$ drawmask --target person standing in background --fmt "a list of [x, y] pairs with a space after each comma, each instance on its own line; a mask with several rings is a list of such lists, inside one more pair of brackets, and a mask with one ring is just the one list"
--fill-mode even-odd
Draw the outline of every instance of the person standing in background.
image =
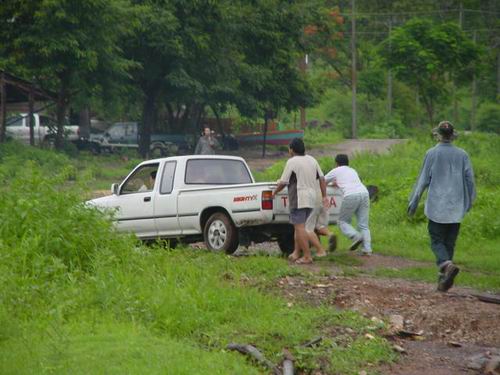
[[203, 155], [215, 155], [215, 149], [220, 147], [219, 143], [208, 126], [205, 125], [203, 135], [199, 139], [195, 149], [194, 154]]
[[437, 291], [446, 292], [452, 287], [456, 276], [459, 272], [459, 268], [453, 263], [454, 250], [460, 227], [460, 223], [465, 215], [471, 208], [476, 196], [474, 177], [471, 161], [467, 153], [463, 150], [454, 146], [452, 142], [456, 137], [453, 125], [447, 121], [442, 121], [437, 128], [439, 143], [427, 151], [421, 171], [410, 198], [407, 212], [411, 217], [416, 211], [420, 198], [424, 191], [428, 189], [424, 212], [428, 220], [428, 230], [431, 242], [431, 248], [435, 256], [437, 265], [439, 269], [438, 284]]

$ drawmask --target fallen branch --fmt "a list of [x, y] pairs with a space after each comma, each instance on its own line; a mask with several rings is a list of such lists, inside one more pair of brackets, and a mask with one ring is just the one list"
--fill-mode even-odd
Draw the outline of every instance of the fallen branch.
[[247, 344], [239, 344], [231, 343], [227, 345], [227, 349], [237, 351], [243, 354], [249, 355], [255, 359], [261, 364], [267, 367], [272, 370], [275, 375], [281, 375], [281, 373], [277, 366], [266, 358], [258, 349], [251, 345]]
[[500, 296], [496, 295], [486, 294], [472, 294], [472, 296], [473, 296], [480, 300], [480, 301], [489, 303], [500, 304]]
[[309, 341], [302, 345], [300, 346], [303, 347], [311, 347], [321, 342], [323, 338], [324, 337], [319, 336], [319, 337], [313, 339]]

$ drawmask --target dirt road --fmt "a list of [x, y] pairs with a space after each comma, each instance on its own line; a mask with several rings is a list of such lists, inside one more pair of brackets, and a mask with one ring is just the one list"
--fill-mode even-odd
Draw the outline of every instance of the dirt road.
[[[351, 156], [357, 153], [362, 152], [383, 153], [388, 152], [393, 145], [405, 142], [405, 140], [399, 139], [375, 139], [365, 140], [362, 139], [358, 140], [346, 140], [338, 144], [330, 146], [324, 146], [308, 150], [307, 153], [315, 157], [333, 156], [338, 153], [345, 153]], [[262, 149], [259, 147], [253, 147], [251, 148], [243, 147], [238, 150], [230, 153], [233, 155], [241, 156], [245, 159], [253, 171], [262, 171], [274, 164], [276, 161], [284, 159], [288, 157], [287, 151], [268, 151], [265, 158], [262, 158]]]

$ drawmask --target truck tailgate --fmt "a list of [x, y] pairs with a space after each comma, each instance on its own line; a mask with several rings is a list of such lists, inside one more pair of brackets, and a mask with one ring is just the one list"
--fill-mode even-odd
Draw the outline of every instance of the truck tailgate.
[[[290, 211], [289, 206], [289, 202], [287, 189], [285, 187], [275, 198], [273, 204], [274, 208], [273, 210], [276, 222], [289, 222], [289, 215]], [[329, 219], [329, 224], [336, 224], [340, 211], [340, 207], [342, 200], [342, 193], [340, 189], [328, 186], [327, 189], [327, 194], [330, 198]]]

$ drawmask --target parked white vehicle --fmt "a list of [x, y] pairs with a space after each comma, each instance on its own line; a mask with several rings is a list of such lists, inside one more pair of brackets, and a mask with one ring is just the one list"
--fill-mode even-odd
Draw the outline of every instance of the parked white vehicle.
[[[33, 127], [35, 144], [52, 143], [57, 127], [57, 123], [50, 117], [34, 113], [33, 116]], [[28, 125], [28, 113], [21, 113], [10, 117], [6, 121], [6, 134], [7, 136], [27, 144], [30, 144], [30, 129]], [[75, 142], [80, 141], [79, 130], [79, 126], [69, 125], [64, 127], [65, 138], [70, 141]]]
[[[190, 155], [157, 159], [142, 162], [119, 184], [112, 184], [112, 195], [88, 201], [87, 204], [102, 209], [115, 209], [114, 219], [119, 231], [127, 231], [135, 233], [140, 239], [171, 239], [173, 243], [180, 241], [187, 243], [204, 240], [210, 250], [223, 250], [228, 253], [233, 253], [239, 245], [248, 246], [252, 242], [256, 243], [277, 240], [282, 251], [288, 253], [293, 252], [293, 228], [289, 223], [288, 197], [285, 189], [273, 200], [271, 196], [275, 183], [256, 183], [246, 162], [241, 157], [223, 156]], [[341, 198], [340, 191], [328, 186], [328, 194], [331, 198], [330, 223], [335, 223], [338, 215]], [[152, 179], [150, 174], [156, 174], [156, 179]]]

